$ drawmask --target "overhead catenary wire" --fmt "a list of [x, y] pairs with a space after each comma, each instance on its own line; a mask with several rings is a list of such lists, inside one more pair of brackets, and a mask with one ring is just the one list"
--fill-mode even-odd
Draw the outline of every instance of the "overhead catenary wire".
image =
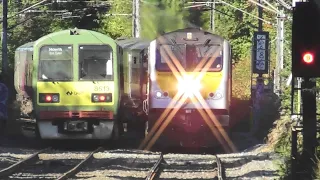
[[[271, 25], [276, 26], [273, 22], [272, 24], [271, 22], [259, 17], [249, 13], [235, 6], [231, 5], [231, 4], [226, 2], [222, 0], [216, 0], [217, 3], [217, 1], [222, 3], [223, 4], [227, 5], [233, 8], [242, 12], [243, 13], [255, 18], [260, 20], [266, 23]], [[201, 2], [204, 4], [209, 4], [212, 2]]]
[[261, 0], [268, 5], [273, 9], [277, 11], [278, 11], [278, 9], [266, 0]]
[[229, 6], [242, 12], [243, 12], [243, 13], [256, 18], [268, 24], [275, 25], [269, 21], [265, 20], [264, 19], [257, 16], [251, 14], [243, 10], [228, 3], [222, 0], [216, 0], [219, 1], [224, 4]]
[[260, 3], [253, 0], [247, 0], [257, 5], [258, 6], [259, 6], [265, 9], [266, 10], [268, 10], [277, 14], [280, 12], [278, 10], [274, 10], [267, 7], [261, 4]]
[[[37, 10], [32, 10], [34, 11], [30, 10], [32, 9], [52, 4], [55, 2], [58, 3], [77, 3], [81, 2], [88, 3], [90, 2], [95, 3], [101, 2], [106, 3], [110, 3], [114, 1], [99, 1], [101, 0], [95, 1], [83, 1], [67, 0], [43, 0], [30, 6], [14, 14], [7, 17], [7, 19], [9, 19], [19, 15], [25, 12], [34, 12], [32, 11], [37, 12]], [[2, 23], [2, 17], [0, 20], [0, 23]], [[47, 4], [42, 4], [45, 3], [48, 2]], [[49, 12], [48, 10], [47, 12]]]
[[72, 0], [52, 0], [52, 2], [61, 3], [77, 3], [81, 2], [90, 3], [98, 3], [96, 2], [111, 3], [115, 1], [103, 1], [99, 0], [97, 1], [93, 1], [87, 0], [89, 1], [83, 0], [78, 0], [80, 1]]
[[288, 10], [292, 10], [292, 7], [282, 0], [276, 0], [276, 2], [277, 2], [287, 9]]
[[[211, 9], [223, 15], [231, 18], [236, 18], [236, 16], [228, 14], [228, 13], [222, 11], [212, 7], [210, 7]], [[255, 26], [247, 22], [245, 23], [252, 27], [257, 29], [258, 27]], [[209, 11], [210, 9], [205, 9], [207, 10], [202, 10], [205, 11]], [[190, 6], [186, 7], [184, 8], [190, 8]], [[193, 7], [192, 5], [191, 7]]]
[[35, 5], [32, 5], [24, 9], [23, 10], [16, 13], [8, 17], [9, 18], [11, 18], [20, 14], [33, 8], [39, 5], [48, 1], [49, 0], [43, 0], [39, 2], [34, 4]]

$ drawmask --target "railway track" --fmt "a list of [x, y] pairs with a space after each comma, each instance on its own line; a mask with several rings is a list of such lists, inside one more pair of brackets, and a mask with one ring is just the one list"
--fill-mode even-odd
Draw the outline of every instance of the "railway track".
[[[71, 179], [144, 179], [150, 180], [155, 179], [167, 179], [171, 178], [186, 179], [222, 179], [222, 168], [220, 160], [217, 156], [207, 155], [194, 155], [172, 154], [165, 154], [145, 151], [133, 150], [111, 150], [105, 151], [101, 147], [89, 152], [70, 152], [55, 150], [51, 148], [46, 148], [36, 152], [26, 155], [15, 155], [16, 159], [11, 159], [14, 163], [9, 164], [0, 160], [0, 179], [56, 179], [60, 180]], [[9, 157], [1, 159], [10, 159]]]
[[145, 180], [166, 179], [210, 179], [225, 180], [224, 172], [222, 164], [219, 157], [216, 155], [214, 155], [215, 160], [208, 160], [207, 158], [199, 161], [195, 159], [192, 160], [187, 158], [188, 160], [183, 159], [179, 159], [173, 160], [175, 159], [172, 155], [167, 156], [165, 161], [164, 155], [161, 153], [159, 158], [152, 168], [150, 170]]
[[[87, 155], [85, 159], [81, 160], [75, 160], [75, 161], [66, 159], [59, 162], [52, 159], [45, 160], [39, 156], [45, 153], [49, 153], [60, 154], [56, 152], [50, 147], [49, 147], [33, 154], [28, 157], [17, 162], [4, 169], [0, 170], [0, 179], [16, 179], [27, 178], [27, 175], [33, 174], [34, 172], [38, 173], [42, 171], [47, 171], [43, 174], [46, 176], [53, 173], [58, 169], [65, 172], [59, 175], [50, 175], [55, 179], [59, 180], [63, 180], [67, 179], [71, 177], [75, 174], [87, 163], [93, 158], [93, 154], [103, 150], [102, 146]], [[42, 176], [38, 174], [38, 177], [38, 178], [42, 178]], [[48, 172], [50, 168], [53, 171]], [[68, 169], [66, 171], [61, 169]], [[37, 178], [37, 177], [33, 176], [33, 178]], [[70, 166], [73, 168], [68, 168]]]

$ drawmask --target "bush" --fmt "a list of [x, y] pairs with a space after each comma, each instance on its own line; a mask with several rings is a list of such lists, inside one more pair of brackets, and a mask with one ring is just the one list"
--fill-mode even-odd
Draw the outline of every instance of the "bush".
[[316, 172], [316, 179], [320, 179], [320, 162], [318, 159], [318, 163], [317, 168], [315, 172]]

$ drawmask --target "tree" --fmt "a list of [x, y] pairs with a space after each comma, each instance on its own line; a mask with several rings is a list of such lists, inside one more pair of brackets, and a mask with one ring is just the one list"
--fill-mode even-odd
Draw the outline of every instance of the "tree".
[[[132, 16], [120, 16], [116, 14], [132, 14], [132, 0], [131, 1], [127, 0], [117, 0], [112, 2], [110, 11], [109, 12], [110, 16], [106, 17], [103, 23], [102, 31], [106, 33], [111, 37], [115, 39], [122, 36], [125, 37], [131, 37], [132, 33]], [[115, 15], [110, 15], [113, 14]]]
[[[75, 27], [79, 28], [88, 29], [99, 29], [101, 25], [100, 24], [100, 19], [99, 13], [103, 13], [109, 9], [107, 5], [101, 5], [89, 4], [84, 2], [80, 2], [74, 3], [75, 2], [59, 3], [44, 3], [40, 5], [36, 6], [29, 10], [36, 10], [39, 12], [30, 12], [18, 13], [18, 12], [40, 1], [32, 0], [22, 0], [20, 1], [9, 1], [8, 4], [8, 53], [9, 67], [13, 69], [14, 56], [14, 52], [16, 48], [28, 42], [34, 41], [45, 35], [46, 35], [52, 32]], [[58, 11], [64, 10], [72, 14], [72, 18], [62, 19], [62, 13], [52, 13], [45, 10]], [[0, 6], [1, 10], [0, 13], [2, 13], [2, 5]]]
[[183, 9], [184, 3], [180, 0], [149, 0], [142, 4], [141, 11], [142, 33], [142, 37], [150, 39], [155, 39], [158, 35], [163, 33], [172, 31], [183, 28], [187, 26], [188, 18], [188, 12]]

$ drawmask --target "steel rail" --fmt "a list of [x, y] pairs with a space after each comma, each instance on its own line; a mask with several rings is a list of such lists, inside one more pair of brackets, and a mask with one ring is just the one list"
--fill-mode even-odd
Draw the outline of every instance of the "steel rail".
[[224, 176], [223, 171], [222, 164], [219, 157], [216, 155], [215, 154], [217, 166], [217, 173], [218, 171], [217, 175], [218, 173], [217, 177], [218, 175], [218, 180], [224, 180]]
[[163, 155], [161, 152], [160, 157], [158, 160], [150, 170], [146, 178], [146, 180], [152, 180], [156, 174], [159, 168], [161, 163], [163, 160]]
[[103, 151], [103, 147], [100, 147], [90, 153], [87, 157], [78, 164], [73, 168], [59, 177], [59, 178], [56, 179], [59, 180], [64, 180], [69, 178], [74, 175], [82, 168], [84, 164], [88, 162], [93, 156], [94, 154], [98, 152]]
[[52, 148], [50, 147], [43, 149], [40, 151], [32, 155], [27, 158], [20, 161], [4, 169], [0, 170], [0, 177], [8, 176], [14, 173], [14, 172], [22, 167], [27, 164], [31, 162], [39, 160], [39, 156], [38, 156], [39, 154], [49, 150]]

